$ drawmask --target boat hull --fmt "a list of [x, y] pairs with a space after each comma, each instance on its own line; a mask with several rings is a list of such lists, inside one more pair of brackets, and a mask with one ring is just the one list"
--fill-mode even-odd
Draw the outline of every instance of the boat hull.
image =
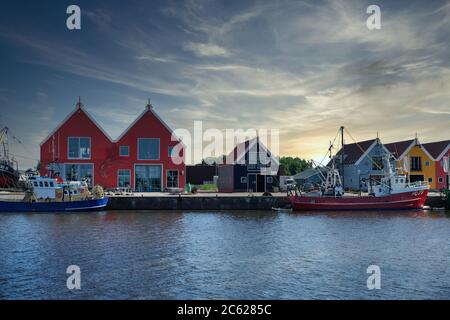
[[351, 196], [338, 197], [326, 196], [322, 197], [314, 196], [289, 196], [288, 199], [293, 209], [297, 211], [312, 211], [316, 210], [320, 211], [331, 210], [333, 211], [338, 210], [394, 210], [421, 209], [424, 207], [428, 192], [428, 190], [422, 190], [418, 191], [413, 191], [383, 196], [380, 197], [368, 196], [355, 197]]
[[19, 177], [12, 167], [9, 166], [4, 164], [0, 164], [0, 188], [10, 188], [16, 186], [19, 179]]
[[106, 207], [109, 198], [105, 197], [100, 199], [85, 200], [75, 201], [53, 202], [35, 202], [9, 201], [0, 201], [0, 212], [67, 212], [90, 211], [100, 210]]

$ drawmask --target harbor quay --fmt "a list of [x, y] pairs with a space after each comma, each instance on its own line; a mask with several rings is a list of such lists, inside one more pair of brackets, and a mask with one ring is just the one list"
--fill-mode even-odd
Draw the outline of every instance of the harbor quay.
[[110, 196], [107, 208], [107, 210], [205, 210], [209, 211], [214, 210], [271, 210], [274, 208], [283, 208], [289, 205], [285, 193], [272, 194], [271, 196], [264, 196], [261, 194], [235, 193], [199, 193], [194, 195], [186, 194], [175, 195], [164, 193], [155, 193], [136, 193], [132, 195], [118, 195]]
[[[109, 196], [109, 201], [106, 210], [205, 210], [209, 211], [214, 210], [271, 210], [279, 208], [288, 208], [289, 204], [286, 193], [274, 193], [270, 196], [266, 196], [261, 193], [256, 193], [252, 194], [246, 193], [199, 193], [194, 195], [190, 194], [181, 194], [177, 195], [165, 193], [153, 193], [136, 193], [125, 195], [115, 195]], [[432, 193], [427, 197], [426, 206], [433, 208], [441, 208], [445, 206], [445, 202], [442, 196], [438, 193]]]

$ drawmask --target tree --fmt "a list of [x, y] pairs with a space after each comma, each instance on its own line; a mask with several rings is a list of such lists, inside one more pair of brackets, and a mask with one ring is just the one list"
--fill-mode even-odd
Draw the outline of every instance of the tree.
[[281, 157], [280, 160], [280, 164], [284, 166], [285, 170], [285, 174], [289, 176], [292, 176], [309, 168], [313, 168], [313, 164], [312, 161], [307, 160], [299, 158], [300, 157]]

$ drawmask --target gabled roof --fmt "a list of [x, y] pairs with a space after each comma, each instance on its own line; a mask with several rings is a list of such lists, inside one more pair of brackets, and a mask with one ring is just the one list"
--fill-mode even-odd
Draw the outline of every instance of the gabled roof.
[[159, 116], [154, 110], [153, 106], [149, 103], [150, 104], [147, 104], [146, 108], [122, 133], [118, 138], [113, 141], [113, 142], [117, 142], [121, 140], [136, 123], [148, 113], [151, 113], [170, 133], [175, 136], [180, 143], [185, 147], [187, 147], [185, 145], [179, 137], [175, 135], [173, 131]]
[[75, 109], [65, 117], [63, 121], [61, 121], [55, 129], [40, 143], [40, 147], [41, 146], [49, 140], [51, 136], [52, 136], [69, 120], [76, 112], [80, 111], [88, 117], [90, 121], [92, 121], [95, 126], [111, 141], [112, 141], [111, 137], [110, 137], [90, 114], [90, 113], [85, 110], [83, 104], [81, 104], [81, 102], [77, 103], [77, 104]]
[[321, 172], [325, 170], [318, 168], [309, 168], [305, 170], [294, 175], [293, 178], [294, 179], [306, 179], [316, 175], [320, 175], [324, 173], [323, 172]]
[[431, 156], [433, 161], [438, 161], [446, 154], [447, 154], [450, 149], [450, 140], [446, 140], [442, 141], [434, 142], [430, 143], [422, 144], [422, 146]]
[[[377, 139], [373, 139], [350, 144], [344, 144], [344, 159], [343, 161], [345, 165], [350, 165], [356, 163], [376, 145]], [[340, 149], [336, 155], [339, 159], [342, 154], [342, 149]]]
[[397, 142], [389, 143], [384, 145], [391, 153], [396, 159], [402, 159], [408, 152], [411, 148], [417, 144], [419, 142], [415, 139], [410, 139], [412, 140], [408, 140]]
[[80, 102], [79, 102], [74, 110], [64, 118], [64, 120], [41, 142], [41, 146], [65, 124], [75, 113], [79, 111], [83, 112], [104, 135], [112, 142], [118, 142], [141, 118], [149, 112], [156, 117], [159, 122], [162, 123], [165, 128], [178, 139], [183, 146], [186, 147], [184, 143], [182, 142], [180, 138], [175, 135], [172, 130], [159, 116], [153, 109], [153, 108], [149, 103], [146, 108], [133, 122], [117, 139], [113, 140], [108, 134], [97, 122], [84, 107]]
[[231, 151], [227, 157], [227, 161], [230, 160], [234, 163], [239, 163], [239, 162], [245, 155], [248, 152], [258, 143], [259, 145], [260, 153], [262, 148], [266, 153], [268, 153], [269, 154], [271, 158], [275, 160], [276, 164], [280, 164], [278, 158], [274, 156], [260, 140], [258, 136], [254, 138], [250, 139], [236, 145], [234, 149]]

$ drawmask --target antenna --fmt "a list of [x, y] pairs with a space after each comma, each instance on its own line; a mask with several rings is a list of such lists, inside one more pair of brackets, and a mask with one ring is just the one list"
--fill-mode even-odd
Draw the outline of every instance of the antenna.
[[77, 102], [76, 107], [81, 108], [83, 107], [83, 105], [81, 101], [81, 96], [79, 96], [78, 103]]
[[147, 109], [149, 110], [153, 109], [153, 107], [151, 103], [151, 99], [149, 98], [148, 98], [148, 102], [146, 106]]

